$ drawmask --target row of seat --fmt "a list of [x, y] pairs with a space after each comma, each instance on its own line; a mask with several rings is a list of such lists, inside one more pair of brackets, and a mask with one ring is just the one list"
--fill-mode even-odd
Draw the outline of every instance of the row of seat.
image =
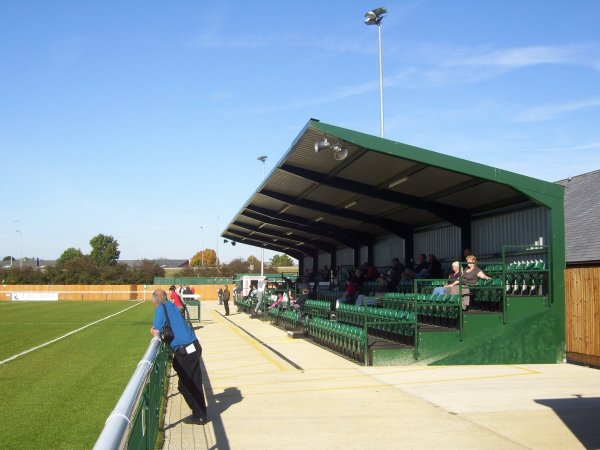
[[301, 330], [303, 327], [303, 323], [299, 312], [291, 309], [286, 309], [279, 307], [274, 307], [269, 309], [268, 315], [272, 323], [276, 326], [282, 327], [287, 330]]
[[319, 317], [327, 319], [329, 316], [331, 305], [331, 301], [319, 300], [306, 300], [304, 307], [304, 312], [312, 317]]
[[364, 327], [366, 321], [369, 334], [379, 336], [391, 341], [399, 342], [414, 346], [414, 339], [416, 334], [417, 318], [415, 312], [400, 310], [341, 304], [337, 311], [337, 321], [361, 327]]
[[418, 317], [419, 322], [435, 325], [453, 328], [458, 326], [460, 314], [460, 310], [462, 306], [462, 295], [458, 294], [397, 294], [394, 296], [387, 296], [381, 299], [383, 308], [395, 310], [408, 311], [416, 313]]
[[257, 299], [255, 297], [251, 298], [239, 298], [236, 303], [236, 304], [238, 311], [242, 311], [246, 313], [249, 313], [254, 310], [255, 307], [257, 303]]
[[359, 327], [348, 324], [327, 320], [319, 317], [314, 317], [308, 323], [307, 329], [309, 338], [319, 344], [327, 347], [334, 351], [359, 362], [363, 362], [365, 355], [365, 349], [367, 345], [367, 335], [364, 328]]
[[515, 261], [507, 267], [506, 294], [514, 296], [529, 295], [545, 295], [548, 277], [548, 273], [546, 269], [546, 263], [542, 260], [531, 260], [527, 261]]

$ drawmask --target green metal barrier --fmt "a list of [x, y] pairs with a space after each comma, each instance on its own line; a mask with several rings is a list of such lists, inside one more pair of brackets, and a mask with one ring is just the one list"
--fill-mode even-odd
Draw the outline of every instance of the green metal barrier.
[[143, 358], [139, 363], [115, 408], [106, 421], [105, 426], [94, 446], [94, 450], [121, 449], [125, 448], [138, 450], [155, 448], [159, 431], [161, 399], [163, 399], [169, 358], [169, 349], [160, 339], [155, 337], [151, 342]]

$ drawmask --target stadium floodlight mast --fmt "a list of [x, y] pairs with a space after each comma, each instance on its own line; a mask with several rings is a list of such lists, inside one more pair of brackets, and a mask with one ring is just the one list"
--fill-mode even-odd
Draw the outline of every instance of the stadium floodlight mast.
[[203, 269], [204, 267], [204, 229], [202, 225], [200, 226], [201, 234], [201, 248], [202, 246], [201, 253], [201, 265]]
[[[265, 175], [265, 164], [268, 157], [267, 155], [262, 155], [258, 157], [257, 156], [257, 160], [262, 162], [263, 171], [262, 173], [263, 177], [263, 181], [264, 183]], [[261, 248], [261, 276], [264, 276], [264, 244]]]
[[22, 231], [21, 231], [18, 229], [14, 230], [20, 235], [20, 250], [21, 248], [20, 255], [19, 268], [22, 268], [23, 256], [23, 236]]
[[379, 79], [380, 101], [380, 132], [382, 139], [384, 136], [384, 111], [383, 88], [382, 61], [382, 49], [381, 26], [381, 22], [384, 16], [387, 12], [386, 8], [380, 7], [365, 13], [364, 23], [367, 25], [377, 25], [378, 31], [379, 53]]

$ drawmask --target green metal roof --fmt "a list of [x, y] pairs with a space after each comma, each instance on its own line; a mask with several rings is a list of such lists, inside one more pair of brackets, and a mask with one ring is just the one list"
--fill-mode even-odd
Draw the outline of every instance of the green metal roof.
[[[342, 246], [354, 248], [371, 243], [377, 237], [390, 234], [407, 237], [417, 228], [438, 223], [448, 222], [460, 227], [466, 225], [473, 215], [506, 206], [530, 201], [550, 208], [563, 207], [562, 186], [458, 158], [327, 124], [311, 119], [263, 183], [243, 206], [222, 233], [222, 237], [256, 246], [260, 246], [298, 258], [307, 255], [316, 256], [320, 251], [331, 252]], [[334, 159], [331, 148], [315, 153], [315, 141], [326, 137], [331, 144], [338, 144], [348, 150], [348, 157], [341, 161]]]

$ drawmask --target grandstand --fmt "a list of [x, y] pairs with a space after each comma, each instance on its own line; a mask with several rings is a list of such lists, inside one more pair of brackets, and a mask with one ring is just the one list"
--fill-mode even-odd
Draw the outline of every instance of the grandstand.
[[[565, 359], [564, 242], [564, 194], [561, 186], [476, 163], [345, 129], [311, 119], [269, 176], [244, 205], [222, 233], [223, 238], [282, 252], [299, 260], [299, 274], [325, 266], [357, 267], [367, 260], [380, 268], [390, 264], [392, 257], [398, 257], [409, 267], [420, 253], [435, 254], [443, 264], [462, 259], [463, 248], [471, 248], [478, 257], [480, 267], [493, 278], [470, 288], [471, 310], [462, 311], [460, 295], [431, 295], [437, 281], [428, 284], [406, 283], [383, 295], [366, 294], [372, 305], [336, 310], [335, 301], [343, 287], [334, 281], [317, 284], [310, 297], [315, 303], [307, 304], [308, 313], [302, 321], [286, 310], [263, 312], [275, 325], [302, 330], [316, 343], [364, 364], [435, 364], [556, 363]], [[332, 151], [319, 145], [326, 141], [347, 149], [345, 158], [335, 158]], [[253, 305], [241, 305], [242, 310], [252, 311]]]

